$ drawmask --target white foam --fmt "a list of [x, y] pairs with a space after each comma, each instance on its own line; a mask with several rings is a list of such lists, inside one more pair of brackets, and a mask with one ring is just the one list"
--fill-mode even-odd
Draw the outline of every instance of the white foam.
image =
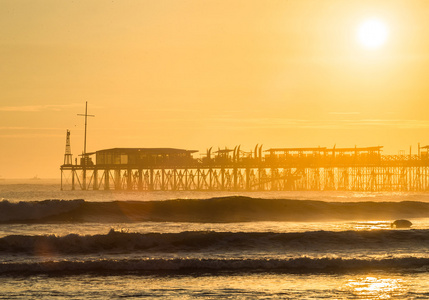
[[295, 272], [335, 272], [369, 270], [416, 269], [420, 271], [429, 271], [429, 258], [423, 258], [411, 257], [384, 259], [377, 260], [373, 259], [353, 259], [331, 258], [314, 258], [303, 257], [291, 259], [177, 259], [172, 259], [110, 260], [72, 261], [67, 260], [30, 263], [4, 263], [0, 264], [0, 274], [9, 273], [36, 273], [67, 272], [85, 273], [86, 272], [113, 272], [148, 271], [154, 272], [161, 271], [182, 271], [187, 272], [210, 271], [272, 271]]

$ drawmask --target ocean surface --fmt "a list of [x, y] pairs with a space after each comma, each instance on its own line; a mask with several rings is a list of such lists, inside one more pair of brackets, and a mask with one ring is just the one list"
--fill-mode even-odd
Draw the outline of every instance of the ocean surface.
[[[0, 299], [261, 299], [429, 299], [429, 193], [291, 192], [134, 192], [112, 191], [61, 191], [59, 180], [1, 180], [0, 188]], [[410, 228], [391, 228], [391, 222], [398, 219], [408, 219], [414, 224]]]

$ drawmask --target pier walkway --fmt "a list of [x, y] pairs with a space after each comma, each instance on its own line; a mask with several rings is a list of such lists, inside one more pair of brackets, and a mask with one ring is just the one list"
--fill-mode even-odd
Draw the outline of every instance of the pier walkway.
[[61, 189], [102, 190], [178, 191], [286, 191], [309, 190], [315, 191], [332, 190], [359, 191], [429, 191], [429, 165], [428, 146], [418, 148], [418, 154], [381, 155], [382, 146], [359, 148], [273, 148], [262, 151], [262, 147], [257, 145], [253, 151], [245, 152], [238, 146], [232, 149], [225, 148], [214, 151], [210, 148], [198, 158], [193, 157], [199, 151], [169, 148], [119, 148], [107, 149], [85, 154], [73, 164], [70, 153], [61, 168]]

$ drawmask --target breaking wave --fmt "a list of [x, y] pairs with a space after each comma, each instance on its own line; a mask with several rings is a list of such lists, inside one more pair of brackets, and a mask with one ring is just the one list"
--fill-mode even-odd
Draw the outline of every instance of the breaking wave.
[[0, 202], [0, 223], [14, 223], [99, 222], [103, 223], [122, 222], [165, 221], [180, 222], [235, 222], [258, 221], [313, 221], [336, 220], [373, 220], [405, 218], [424, 218], [429, 216], [429, 203], [414, 201], [392, 202], [330, 202], [306, 200], [272, 199], [264, 199], [239, 196], [205, 199], [183, 199], [159, 201], [129, 201], [89, 202], [82, 200], [50, 200], [27, 202], [11, 202], [4, 200]]
[[379, 270], [409, 270], [417, 272], [428, 272], [429, 262], [428, 258], [405, 257], [401, 258], [377, 259], [355, 259], [333, 258], [320, 258], [298, 257], [300, 258], [282, 259], [197, 259], [187, 258], [165, 259], [134, 259], [112, 260], [62, 261], [33, 262], [29, 263], [0, 263], [0, 274], [4, 274], [17, 273], [21, 276], [26, 274], [39, 273], [74, 273], [78, 274], [82, 273], [107, 272], [111, 273], [138, 272], [215, 272], [223, 271], [246, 272], [259, 272], [263, 271], [274, 272], [308, 273], [333, 272], [345, 272]]
[[361, 249], [387, 252], [399, 249], [427, 249], [429, 245], [429, 230], [384, 230], [362, 231], [344, 231], [340, 232], [324, 231], [279, 233], [271, 232], [231, 232], [193, 231], [177, 233], [130, 233], [111, 230], [108, 234], [90, 235], [83, 235], [71, 234], [63, 236], [48, 235], [40, 236], [12, 235], [0, 238], [0, 254], [13, 253], [24, 253], [32, 255], [40, 255], [44, 252], [51, 254], [83, 254], [108, 252], [119, 253], [167, 253], [182, 252], [221, 253], [243, 251], [248, 251], [256, 253], [286, 253], [290, 251], [324, 252], [352, 249]]

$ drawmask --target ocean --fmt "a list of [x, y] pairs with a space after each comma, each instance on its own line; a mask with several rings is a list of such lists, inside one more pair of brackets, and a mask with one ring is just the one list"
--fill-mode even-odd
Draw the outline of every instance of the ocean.
[[[331, 191], [319, 192], [186, 192], [60, 191], [59, 180], [1, 180], [0, 188], [0, 299], [271, 299], [429, 299], [429, 193], [380, 193]], [[391, 228], [391, 222], [397, 219], [409, 219], [413, 224], [410, 228]]]

